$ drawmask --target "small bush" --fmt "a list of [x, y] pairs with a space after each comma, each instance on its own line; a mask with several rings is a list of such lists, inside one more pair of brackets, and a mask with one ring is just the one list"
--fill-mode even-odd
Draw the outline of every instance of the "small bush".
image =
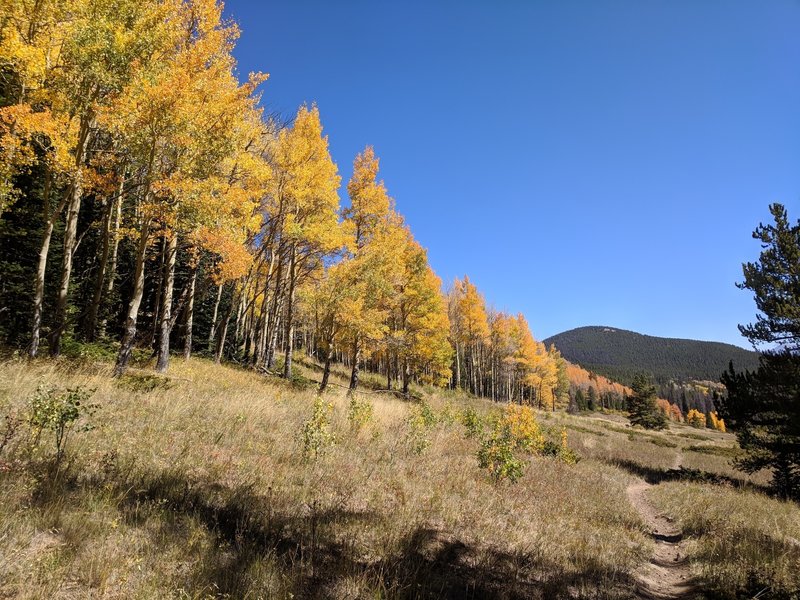
[[428, 426], [425, 419], [420, 412], [414, 412], [406, 419], [406, 424], [408, 428], [407, 439], [414, 454], [422, 454], [430, 447], [431, 443], [428, 434]]
[[61, 354], [65, 357], [84, 361], [101, 362], [110, 362], [114, 361], [119, 350], [117, 345], [105, 342], [81, 342], [68, 337], [64, 337], [61, 343]]
[[303, 423], [300, 436], [303, 448], [303, 456], [305, 460], [314, 460], [328, 448], [335, 443], [335, 436], [330, 430], [330, 415], [333, 409], [333, 404], [324, 402], [321, 396], [318, 395], [314, 401], [312, 415], [308, 420]]
[[528, 452], [535, 453], [540, 452], [543, 448], [545, 439], [540, 427], [537, 422], [533, 411], [530, 407], [521, 405], [509, 404], [500, 423], [502, 427], [508, 428], [509, 434], [514, 443], [515, 447]]
[[488, 470], [490, 478], [496, 483], [506, 478], [515, 483], [524, 473], [524, 463], [513, 455], [514, 444], [507, 431], [495, 429], [492, 435], [481, 443], [477, 456], [480, 467]]
[[440, 412], [438, 419], [439, 422], [443, 424], [448, 426], [452, 426], [456, 421], [458, 416], [458, 412], [453, 404], [448, 399]]
[[524, 471], [524, 463], [513, 454], [517, 450], [532, 453], [539, 453], [544, 449], [545, 439], [535, 417], [532, 409], [527, 406], [508, 404], [500, 416], [492, 416], [493, 426], [492, 431], [488, 438], [482, 441], [477, 455], [479, 466], [488, 470], [491, 479], [496, 483], [507, 478], [513, 482], [519, 479]]
[[483, 421], [477, 412], [472, 408], [468, 406], [461, 414], [461, 422], [464, 426], [466, 430], [465, 437], [482, 437], [484, 430], [484, 425]]
[[408, 428], [407, 439], [411, 446], [412, 451], [416, 454], [423, 454], [431, 444], [429, 437], [429, 430], [434, 427], [439, 423], [439, 419], [428, 403], [423, 400], [416, 409], [412, 411], [406, 421], [406, 424]]
[[438, 423], [438, 419], [435, 413], [427, 402], [423, 401], [420, 405], [419, 411], [419, 415], [422, 419], [426, 427], [433, 427]]
[[578, 425], [571, 424], [567, 424], [565, 427], [574, 431], [595, 435], [601, 437], [605, 437], [607, 434], [604, 432], [592, 429]]
[[60, 462], [65, 452], [69, 434], [83, 417], [84, 423], [79, 430], [88, 431], [93, 427], [85, 420], [98, 408], [98, 404], [85, 404], [94, 392], [80, 387], [61, 390], [46, 386], [40, 386], [28, 402], [29, 411], [28, 422], [34, 432], [34, 438], [36, 443], [44, 430], [51, 431], [54, 435], [54, 441], [56, 453], [56, 463]]
[[580, 456], [573, 450], [569, 448], [566, 428], [562, 427], [559, 441], [545, 440], [541, 452], [542, 455], [556, 458], [570, 465], [575, 464], [580, 461]]
[[695, 428], [706, 428], [706, 418], [704, 414], [694, 409], [688, 411], [686, 418], [686, 423]]
[[348, 419], [353, 429], [357, 431], [361, 430], [365, 425], [372, 421], [374, 413], [374, 408], [372, 403], [368, 399], [360, 400], [354, 395], [352, 395], [348, 407]]
[[710, 427], [724, 433], [726, 432], [726, 425], [724, 419], [718, 417], [717, 412], [713, 412], [709, 413]]

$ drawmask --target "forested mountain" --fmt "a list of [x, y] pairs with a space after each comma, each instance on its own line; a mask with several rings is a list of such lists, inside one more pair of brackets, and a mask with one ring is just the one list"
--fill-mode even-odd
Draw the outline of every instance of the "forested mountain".
[[630, 331], [602, 326], [586, 326], [561, 333], [544, 340], [547, 345], [554, 344], [565, 358], [591, 371], [629, 385], [635, 373], [642, 371], [652, 374], [657, 383], [699, 381], [717, 381], [731, 360], [737, 369], [756, 369], [758, 362], [758, 354], [726, 343], [649, 336]]

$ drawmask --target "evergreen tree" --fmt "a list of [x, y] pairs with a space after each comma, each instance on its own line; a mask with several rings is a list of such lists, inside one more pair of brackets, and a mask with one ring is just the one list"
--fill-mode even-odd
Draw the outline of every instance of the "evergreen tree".
[[642, 374], [639, 374], [635, 376], [632, 386], [633, 393], [628, 399], [628, 406], [629, 418], [632, 425], [638, 425], [648, 429], [665, 429], [667, 422], [666, 417], [658, 408], [656, 401], [657, 396], [655, 387], [647, 376]]
[[758, 225], [752, 236], [761, 241], [763, 249], [758, 262], [743, 264], [744, 281], [737, 286], [754, 292], [758, 313], [754, 324], [740, 326], [740, 330], [754, 346], [765, 343], [774, 344], [774, 348], [761, 355], [759, 368], [753, 372], [736, 372], [732, 363], [721, 380], [728, 390], [728, 397], [719, 401], [720, 414], [735, 432], [744, 455], [737, 460], [737, 465], [748, 473], [771, 468], [773, 475], [773, 488], [783, 497], [800, 497], [800, 221], [790, 225], [786, 211], [782, 205], [774, 204], [769, 207], [775, 221], [774, 225]]
[[763, 249], [757, 262], [743, 264], [744, 282], [737, 283], [737, 288], [753, 290], [758, 311], [755, 324], [739, 325], [740, 332], [755, 346], [759, 344], [774, 344], [791, 351], [800, 350], [800, 220], [791, 226], [785, 207], [777, 203], [770, 206], [770, 211], [775, 221], [774, 225], [759, 225], [753, 233], [753, 238], [760, 241]]
[[574, 400], [578, 410], [581, 411], [586, 410], [587, 406], [585, 396], [581, 388], [578, 388], [575, 393]]
[[588, 410], [592, 411], [596, 410], [596, 406], [597, 396], [596, 390], [593, 386], [589, 386], [587, 394], [588, 398], [587, 399], [587, 406]]

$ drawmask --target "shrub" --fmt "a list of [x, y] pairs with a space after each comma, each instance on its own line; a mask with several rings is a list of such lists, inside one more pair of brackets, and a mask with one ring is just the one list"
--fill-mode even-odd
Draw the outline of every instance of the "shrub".
[[506, 478], [513, 482], [517, 481], [524, 474], [524, 463], [513, 454], [514, 443], [508, 434], [508, 430], [501, 430], [495, 429], [492, 435], [482, 442], [477, 456], [480, 467], [488, 470], [491, 479], [496, 483]]
[[488, 470], [492, 480], [496, 483], [506, 478], [512, 481], [518, 480], [524, 472], [524, 463], [515, 456], [514, 452], [518, 450], [533, 453], [542, 453], [546, 442], [532, 409], [527, 406], [508, 404], [502, 414], [498, 417], [491, 417], [494, 422], [491, 434], [482, 442], [477, 455], [479, 466]]
[[101, 342], [81, 342], [66, 336], [61, 340], [61, 353], [64, 357], [88, 361], [102, 361], [109, 362], [115, 360], [119, 348], [113, 344]]
[[695, 428], [706, 428], [706, 418], [704, 414], [700, 412], [695, 409], [690, 409], [686, 416], [686, 423]]
[[407, 418], [406, 423], [408, 427], [407, 440], [410, 444], [412, 451], [416, 454], [423, 454], [431, 444], [428, 434], [428, 426], [425, 419], [420, 411], [415, 411]]
[[419, 411], [419, 415], [423, 421], [426, 427], [432, 427], [436, 425], [438, 421], [437, 417], [435, 413], [427, 402], [423, 401], [420, 405]]
[[465, 437], [480, 437], [483, 435], [484, 427], [483, 421], [477, 412], [472, 408], [468, 406], [461, 414], [461, 422], [464, 426], [466, 430]]
[[91, 396], [93, 392], [80, 387], [59, 390], [52, 387], [40, 385], [28, 403], [29, 413], [28, 422], [34, 432], [35, 441], [38, 442], [42, 432], [46, 430], [53, 432], [56, 454], [56, 463], [60, 462], [65, 452], [68, 438], [70, 433], [80, 420], [85, 418], [80, 430], [87, 431], [93, 427], [85, 420], [94, 413], [98, 405], [85, 403]]
[[318, 395], [314, 401], [312, 415], [308, 420], [304, 422], [301, 431], [301, 440], [303, 448], [303, 455], [305, 460], [312, 460], [316, 458], [335, 443], [335, 436], [330, 430], [330, 415], [333, 409], [333, 404], [324, 402], [321, 396]]
[[428, 403], [423, 400], [416, 409], [412, 411], [406, 421], [408, 428], [407, 439], [411, 445], [412, 451], [416, 454], [421, 454], [425, 452], [431, 444], [428, 431], [439, 423], [439, 419]]
[[568, 438], [566, 428], [562, 427], [560, 434], [561, 442], [559, 452], [559, 458], [567, 464], [576, 464], [580, 459], [579, 455], [573, 450], [568, 447]]
[[671, 448], [675, 448], [679, 445], [665, 438], [657, 437], [652, 437], [652, 436], [648, 438], [648, 442], [657, 446]]
[[458, 416], [458, 412], [451, 401], [447, 400], [439, 415], [438, 420], [441, 423], [450, 426], [454, 424]]
[[373, 405], [368, 399], [360, 400], [354, 395], [352, 395], [348, 407], [348, 419], [352, 428], [358, 431], [373, 419], [374, 409]]
[[508, 428], [510, 437], [514, 442], [514, 447], [533, 453], [537, 453], [541, 451], [544, 445], [545, 438], [536, 420], [533, 410], [528, 406], [509, 404], [506, 408], [505, 412], [499, 423], [501, 427]]
[[560, 440], [557, 442], [549, 439], [544, 442], [541, 452], [543, 456], [550, 456], [561, 460], [567, 464], [575, 464], [580, 460], [580, 456], [573, 450], [569, 448], [566, 428], [562, 427], [560, 434]]

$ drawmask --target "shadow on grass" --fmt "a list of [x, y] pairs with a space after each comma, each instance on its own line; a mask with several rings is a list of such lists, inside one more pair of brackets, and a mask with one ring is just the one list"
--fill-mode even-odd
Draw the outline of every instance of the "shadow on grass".
[[265, 561], [277, 565], [284, 582], [291, 582], [294, 597], [319, 599], [341, 597], [336, 586], [355, 580], [384, 598], [439, 598], [452, 599], [507, 598], [573, 598], [576, 590], [593, 590], [592, 597], [628, 598], [632, 583], [630, 576], [610, 569], [598, 560], [571, 570], [543, 559], [538, 553], [512, 554], [486, 547], [475, 548], [439, 530], [420, 526], [411, 529], [387, 556], [369, 557], [345, 534], [344, 529], [369, 528], [379, 531], [389, 524], [377, 513], [292, 505], [270, 494], [258, 494], [246, 487], [231, 489], [215, 484], [190, 482], [179, 473], [166, 471], [133, 481], [104, 480], [101, 485], [113, 485], [120, 496], [120, 507], [131, 524], [142, 524], [154, 515], [153, 508], [191, 517], [200, 522], [217, 540], [192, 583], [199, 589], [214, 589], [226, 597], [246, 597], [259, 590], [251, 590], [251, 567]]
[[666, 481], [686, 481], [727, 486], [751, 490], [770, 495], [774, 495], [770, 488], [742, 479], [690, 468], [682, 467], [675, 469], [667, 469], [651, 467], [629, 460], [616, 458], [603, 460], [608, 464], [622, 469], [645, 480], [646, 482], [654, 485]]

